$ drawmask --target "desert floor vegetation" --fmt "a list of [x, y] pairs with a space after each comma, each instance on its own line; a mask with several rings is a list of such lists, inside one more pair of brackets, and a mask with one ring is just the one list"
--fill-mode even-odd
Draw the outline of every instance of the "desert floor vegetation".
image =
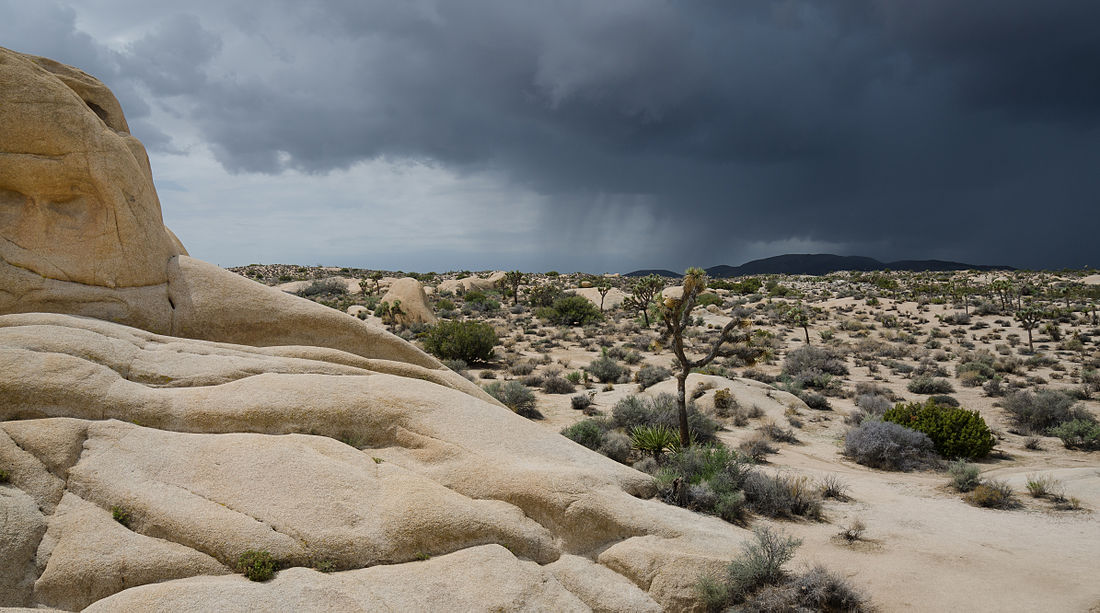
[[[1100, 564], [1100, 551], [1080, 534], [1100, 534], [1100, 329], [1096, 289], [1077, 272], [895, 272], [709, 279], [679, 328], [685, 355], [691, 362], [706, 357], [735, 316], [745, 323], [711, 360], [691, 371], [683, 386], [692, 445], [685, 448], [680, 440], [676, 375], [681, 365], [658, 304], [682, 279], [527, 273], [492, 286], [488, 272], [417, 273], [439, 324], [401, 327], [376, 315], [378, 300], [397, 271], [251, 266], [237, 272], [270, 285], [286, 285], [323, 304], [357, 313], [437, 355], [518, 413], [603, 455], [654, 476], [658, 501], [698, 512], [701, 521], [725, 520], [758, 532], [745, 541], [763, 548], [762, 529], [801, 543], [785, 562], [793, 568], [759, 582], [727, 575], [704, 580], [699, 597], [711, 606], [828, 608], [798, 599], [804, 594], [854, 610], [872, 603], [884, 609], [952, 609], [976, 598], [1007, 610], [1086, 610], [1100, 602], [1100, 588], [1085, 576]], [[1021, 592], [1037, 572], [1064, 576], [1059, 586]], [[980, 561], [981, 576], [957, 572], [956, 559]], [[456, 290], [454, 280], [481, 276], [477, 289]], [[342, 292], [330, 277], [343, 277], [361, 292]]]

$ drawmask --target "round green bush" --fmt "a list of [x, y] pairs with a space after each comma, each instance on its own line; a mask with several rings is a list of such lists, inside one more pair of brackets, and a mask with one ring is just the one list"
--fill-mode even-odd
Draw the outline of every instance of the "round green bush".
[[536, 315], [547, 320], [552, 324], [573, 326], [578, 325], [583, 326], [601, 321], [603, 317], [597, 306], [582, 296], [574, 295], [567, 295], [554, 301], [553, 306], [536, 309]]
[[938, 454], [947, 458], [982, 458], [990, 452], [995, 444], [994, 436], [978, 412], [937, 404], [933, 399], [923, 403], [900, 403], [883, 415], [883, 420], [897, 424], [924, 433], [932, 440]]
[[543, 416], [536, 406], [536, 398], [533, 392], [520, 382], [515, 380], [504, 382], [494, 382], [483, 387], [486, 392], [519, 415], [540, 420]]
[[468, 363], [484, 363], [492, 359], [494, 346], [499, 342], [493, 326], [486, 323], [473, 321], [444, 321], [431, 328], [423, 338], [425, 349], [430, 353], [442, 359], [455, 360], [463, 360]]
[[561, 430], [561, 434], [570, 439], [592, 450], [597, 450], [604, 441], [604, 429], [595, 420], [587, 419]]

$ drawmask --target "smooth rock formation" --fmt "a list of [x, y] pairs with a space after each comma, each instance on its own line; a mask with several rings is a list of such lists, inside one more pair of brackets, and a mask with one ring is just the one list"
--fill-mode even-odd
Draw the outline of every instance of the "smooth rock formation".
[[[611, 288], [603, 298], [602, 297], [604, 310], [612, 309], [622, 304], [626, 298], [626, 294], [617, 288]], [[597, 288], [590, 287], [588, 288], [582, 287], [568, 290], [585, 298], [598, 307], [601, 305], [601, 297]]]
[[[114, 611], [294, 610], [443, 610], [638, 611], [697, 608], [694, 583], [699, 574], [720, 569], [746, 536], [738, 527], [653, 500], [653, 479], [530, 423], [407, 342], [357, 319], [190, 258], [163, 224], [141, 145], [128, 134], [117, 100], [94, 78], [52, 62], [0, 49], [0, 394], [0, 464], [11, 476], [0, 492], [0, 605]], [[271, 582], [253, 583], [230, 573], [242, 551], [265, 549], [284, 567]], [[492, 287], [492, 278], [472, 281], [470, 287]]]
[[422, 285], [418, 280], [410, 277], [405, 277], [394, 281], [379, 301], [392, 304], [400, 300], [400, 307], [403, 313], [396, 318], [399, 324], [407, 326], [416, 323], [432, 325], [438, 321], [432, 309]]
[[33, 587], [38, 574], [36, 568], [36, 549], [46, 530], [46, 522], [34, 499], [19, 489], [0, 485], [0, 570], [0, 607], [30, 606], [34, 604]]
[[0, 255], [6, 266], [28, 271], [42, 278], [110, 288], [129, 288], [164, 285], [167, 275], [164, 264], [171, 257], [180, 253], [165, 229], [144, 146], [130, 135], [118, 101], [102, 83], [78, 70], [48, 60], [0, 49]]
[[281, 572], [269, 583], [253, 583], [241, 577], [198, 577], [131, 589], [101, 601], [85, 610], [89, 613], [165, 611], [200, 613], [213, 610], [226, 611], [455, 611], [582, 612], [590, 610], [581, 600], [562, 587], [550, 573], [531, 562], [521, 561], [500, 545], [485, 545], [425, 561], [386, 567], [376, 567], [340, 573], [325, 574], [304, 568], [294, 568]]
[[133, 586], [198, 575], [215, 575], [228, 574], [232, 571], [211, 557], [179, 544], [135, 533], [113, 519], [110, 511], [88, 502], [71, 493], [66, 493], [50, 519], [46, 538], [38, 552], [39, 562], [49, 560], [34, 587], [38, 600], [48, 605], [67, 610], [78, 610], [100, 599]]
[[503, 271], [495, 271], [486, 278], [482, 278], [475, 275], [455, 280], [446, 280], [440, 283], [437, 287], [438, 291], [447, 291], [458, 294], [462, 294], [471, 290], [487, 290], [494, 289], [499, 281], [503, 279], [506, 273]]

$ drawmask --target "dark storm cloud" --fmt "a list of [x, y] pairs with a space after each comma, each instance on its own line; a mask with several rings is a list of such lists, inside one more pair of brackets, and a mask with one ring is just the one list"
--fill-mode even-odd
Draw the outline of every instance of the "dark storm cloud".
[[234, 172], [332, 171], [374, 157], [419, 159], [467, 172], [488, 168], [548, 197], [545, 221], [566, 240], [598, 208], [654, 218], [662, 235], [639, 238], [639, 265], [674, 266], [741, 262], [748, 244], [799, 240], [881, 258], [936, 257], [1031, 266], [1096, 265], [1095, 231], [1100, 225], [1100, 35], [1100, 4], [1091, 0], [755, 1], [558, 1], [469, 0], [462, 2], [269, 2], [191, 5], [157, 17], [156, 26], [113, 53], [73, 29], [71, 12], [35, 17], [90, 60], [79, 65], [114, 78], [128, 99], [138, 90], [196, 126], [224, 166]]

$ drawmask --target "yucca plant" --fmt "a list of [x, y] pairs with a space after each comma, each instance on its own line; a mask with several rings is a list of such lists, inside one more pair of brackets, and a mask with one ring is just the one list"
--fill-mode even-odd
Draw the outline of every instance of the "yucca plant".
[[680, 446], [677, 433], [671, 428], [661, 425], [655, 426], [636, 426], [631, 432], [631, 443], [632, 447], [641, 451], [651, 453], [655, 459], [659, 459], [662, 453], [666, 451], [674, 451]]

